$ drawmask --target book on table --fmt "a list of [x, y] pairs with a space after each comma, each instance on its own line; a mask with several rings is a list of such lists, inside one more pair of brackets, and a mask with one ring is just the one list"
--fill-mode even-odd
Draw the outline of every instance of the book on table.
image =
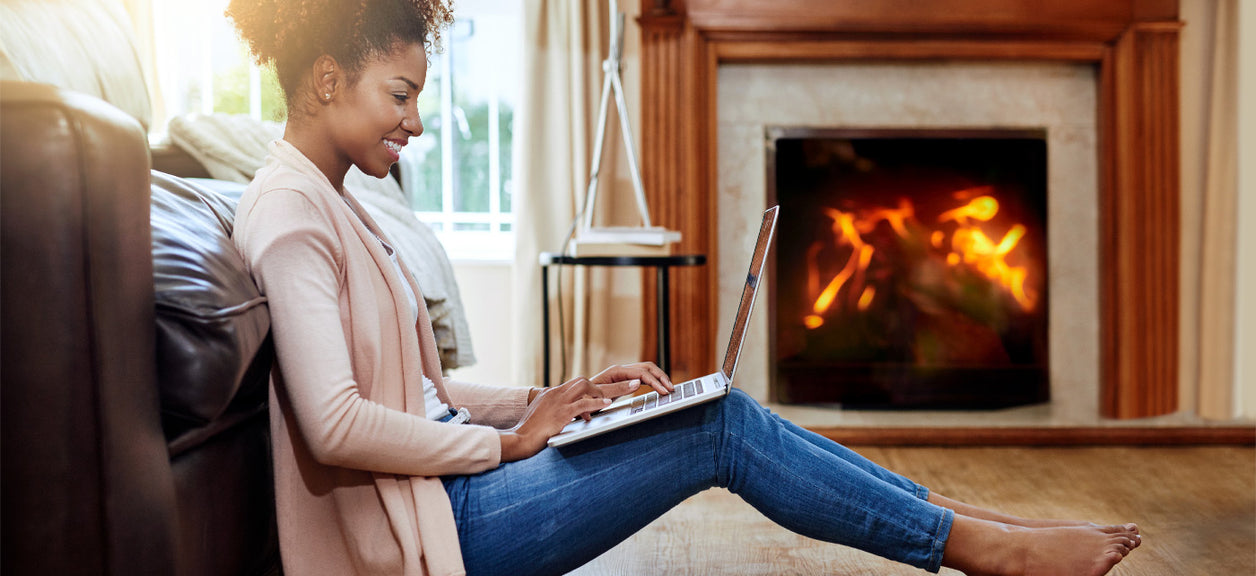
[[616, 226], [612, 227], [589, 227], [581, 229], [576, 236], [575, 242], [580, 243], [603, 244], [633, 244], [653, 246], [662, 246], [678, 242], [681, 238], [681, 232], [655, 226]]
[[570, 255], [576, 257], [583, 257], [642, 256], [670, 256], [672, 252], [672, 244], [657, 245], [625, 243], [621, 242], [586, 242], [577, 240], [572, 243], [570, 250]]

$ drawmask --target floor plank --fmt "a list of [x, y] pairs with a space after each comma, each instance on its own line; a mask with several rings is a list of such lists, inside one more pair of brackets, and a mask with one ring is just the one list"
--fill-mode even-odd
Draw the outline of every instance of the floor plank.
[[[1200, 447], [978, 448], [861, 448], [860, 453], [949, 497], [1027, 517], [1083, 519], [1103, 523], [1138, 522], [1145, 536], [1144, 544], [1110, 574], [1120, 576], [1256, 575], [1256, 448], [1229, 446]], [[573, 573], [582, 576], [657, 574], [697, 574], [774, 575], [778, 574], [911, 575], [924, 573], [856, 550], [807, 539], [776, 526], [730, 492], [716, 489], [694, 496], [618, 546]], [[946, 569], [942, 574], [960, 574]]]

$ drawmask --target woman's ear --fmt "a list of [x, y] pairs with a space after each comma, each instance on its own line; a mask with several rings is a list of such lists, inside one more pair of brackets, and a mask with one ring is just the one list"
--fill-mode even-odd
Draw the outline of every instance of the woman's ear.
[[343, 87], [343, 70], [332, 56], [325, 54], [315, 60], [312, 71], [316, 96], [319, 101], [324, 104], [330, 103], [336, 96], [338, 88]]

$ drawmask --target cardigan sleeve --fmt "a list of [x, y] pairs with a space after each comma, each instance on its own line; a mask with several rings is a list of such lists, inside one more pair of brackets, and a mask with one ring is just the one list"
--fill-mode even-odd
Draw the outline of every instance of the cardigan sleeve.
[[501, 429], [513, 427], [519, 423], [527, 409], [527, 401], [530, 389], [526, 387], [507, 387], [468, 383], [449, 379], [444, 380], [445, 387], [455, 405], [459, 407], [466, 407], [471, 414], [473, 423], [486, 425]]
[[340, 300], [344, 263], [343, 251], [328, 214], [298, 191], [272, 188], [259, 196], [246, 217], [251, 221], [239, 243], [256, 283], [269, 302], [279, 370], [275, 383], [278, 401], [288, 404], [302, 440], [320, 464], [370, 471], [423, 476], [476, 473], [500, 465], [500, 435], [490, 427], [449, 425], [381, 405], [364, 397], [354, 378], [351, 349], [343, 327]]

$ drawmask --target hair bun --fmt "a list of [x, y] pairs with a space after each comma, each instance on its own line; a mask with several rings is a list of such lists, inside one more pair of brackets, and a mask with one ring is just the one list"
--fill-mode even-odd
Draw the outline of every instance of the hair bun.
[[454, 21], [451, 9], [446, 0], [362, 0], [355, 2], [340, 0], [231, 0], [225, 14], [232, 21], [257, 63], [262, 66], [274, 66], [281, 86], [290, 103], [302, 75], [318, 57], [328, 53], [351, 73], [357, 72], [369, 58], [391, 51], [397, 43], [429, 43], [439, 49], [441, 29]]

